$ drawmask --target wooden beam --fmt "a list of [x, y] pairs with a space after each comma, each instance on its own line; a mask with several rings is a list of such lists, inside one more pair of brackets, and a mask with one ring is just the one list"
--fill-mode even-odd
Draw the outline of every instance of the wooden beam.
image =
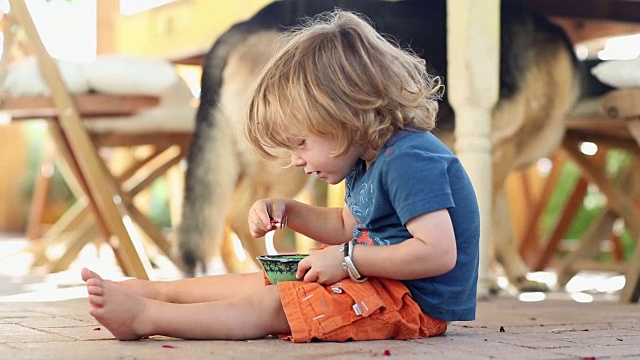
[[580, 18], [632, 22], [640, 22], [640, 2], [636, 1], [622, 0], [522, 0], [523, 4], [548, 16], [556, 16]]
[[[143, 110], [157, 106], [160, 98], [152, 96], [127, 96], [96, 94], [73, 95], [73, 100], [79, 113], [86, 117], [112, 117], [133, 115]], [[8, 113], [15, 120], [23, 119], [46, 118], [53, 118], [58, 116], [59, 112], [54, 102], [54, 98], [49, 96], [43, 97], [3, 97], [1, 100], [0, 111]]]
[[604, 45], [603, 40], [610, 37], [628, 35], [640, 33], [640, 23], [635, 23], [604, 20], [593, 20], [570, 17], [552, 17], [550, 20], [560, 26], [567, 34], [573, 44], [583, 43], [588, 41], [599, 40], [603, 42], [600, 46]]

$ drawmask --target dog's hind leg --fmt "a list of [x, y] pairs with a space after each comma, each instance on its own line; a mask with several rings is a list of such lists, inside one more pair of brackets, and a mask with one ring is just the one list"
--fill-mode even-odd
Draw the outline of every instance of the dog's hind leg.
[[205, 273], [204, 264], [219, 250], [224, 234], [224, 228], [229, 210], [232, 206], [232, 197], [241, 175], [251, 172], [251, 168], [256, 156], [250, 152], [241, 132], [242, 119], [245, 113], [251, 86], [259, 71], [270, 56], [273, 42], [277, 35], [273, 32], [249, 33], [243, 28], [233, 28], [218, 39], [207, 56], [202, 79], [202, 90], [201, 101], [196, 120], [196, 127], [188, 157], [188, 166], [185, 183], [185, 200], [183, 206], [182, 220], [178, 230], [179, 241], [178, 246], [182, 267], [187, 275], [194, 276], [197, 265], [201, 265]]
[[517, 245], [511, 221], [510, 211], [508, 205], [505, 190], [501, 189], [495, 194], [493, 208], [493, 224], [492, 228], [493, 232], [493, 245], [495, 248], [496, 260], [501, 264], [510, 283], [520, 291], [526, 292], [539, 291], [545, 292], [549, 290], [548, 286], [544, 283], [530, 280], [526, 277], [529, 269], [518, 252]]
[[[283, 168], [277, 163], [263, 160], [257, 168], [268, 167], [255, 175], [243, 177], [238, 186], [231, 211], [228, 218], [228, 223], [241, 241], [244, 249], [252, 261], [257, 264], [255, 257], [266, 254], [265, 238], [256, 239], [251, 236], [247, 222], [247, 215], [255, 200], [263, 198], [292, 198], [299, 193], [309, 179], [304, 172], [296, 168]], [[243, 272], [246, 267], [236, 267], [237, 263], [228, 259], [222, 259], [230, 272]], [[277, 230], [277, 238], [294, 236], [289, 229]]]
[[[264, 239], [254, 239], [249, 232], [247, 218], [250, 207], [256, 200], [264, 198], [290, 198], [296, 195], [304, 186], [308, 178], [302, 170], [287, 166], [290, 162], [289, 154], [283, 151], [279, 154], [281, 159], [274, 161], [267, 160], [259, 156], [249, 145], [242, 132], [242, 126], [253, 84], [259, 72], [269, 59], [274, 50], [279, 34], [274, 31], [260, 31], [249, 35], [229, 53], [226, 67], [223, 76], [224, 80], [221, 91], [220, 108], [225, 113], [235, 141], [234, 146], [233, 161], [239, 165], [240, 170], [233, 187], [228, 193], [233, 195], [228, 206], [227, 221], [253, 261], [256, 256], [266, 254]], [[232, 259], [222, 259], [229, 272], [242, 271]]]
[[[527, 280], [526, 276], [529, 270], [517, 250], [515, 236], [511, 225], [504, 187], [506, 179], [510, 172], [526, 168], [542, 157], [550, 156], [560, 143], [565, 131], [565, 118], [575, 102], [578, 92], [577, 74], [571, 53], [563, 44], [550, 47], [537, 52], [523, 79], [521, 90], [510, 99], [505, 101], [494, 111], [492, 136], [494, 141], [493, 162], [494, 216], [493, 237], [497, 261], [501, 263], [510, 282], [521, 291], [542, 291], [548, 289], [545, 284]], [[522, 119], [515, 128], [512, 123], [514, 119]]]

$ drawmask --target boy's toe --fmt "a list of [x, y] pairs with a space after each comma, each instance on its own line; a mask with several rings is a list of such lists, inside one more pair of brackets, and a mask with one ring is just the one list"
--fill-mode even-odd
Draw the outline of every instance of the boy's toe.
[[87, 281], [90, 279], [101, 279], [101, 277], [96, 273], [86, 268], [84, 268], [81, 270], [81, 274], [82, 280], [86, 282]]

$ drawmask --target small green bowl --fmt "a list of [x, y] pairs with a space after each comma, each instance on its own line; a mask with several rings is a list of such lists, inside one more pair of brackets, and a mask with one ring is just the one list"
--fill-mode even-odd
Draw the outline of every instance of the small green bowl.
[[302, 281], [295, 277], [298, 267], [298, 262], [309, 255], [307, 254], [291, 254], [287, 255], [265, 255], [257, 257], [265, 271], [267, 277], [272, 284], [275, 284], [282, 281]]

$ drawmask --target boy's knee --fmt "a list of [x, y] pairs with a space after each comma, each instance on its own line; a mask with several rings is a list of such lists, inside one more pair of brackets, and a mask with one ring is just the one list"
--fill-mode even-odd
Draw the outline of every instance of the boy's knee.
[[261, 317], [265, 316], [270, 319], [272, 325], [278, 327], [278, 333], [290, 333], [290, 328], [282, 304], [278, 287], [274, 285], [268, 285], [252, 295], [252, 302], [255, 310], [259, 312]]
[[256, 309], [260, 309], [263, 311], [268, 311], [279, 312], [284, 315], [284, 311], [282, 305], [278, 287], [274, 285], [267, 285], [251, 295], [251, 301], [253, 305]]

